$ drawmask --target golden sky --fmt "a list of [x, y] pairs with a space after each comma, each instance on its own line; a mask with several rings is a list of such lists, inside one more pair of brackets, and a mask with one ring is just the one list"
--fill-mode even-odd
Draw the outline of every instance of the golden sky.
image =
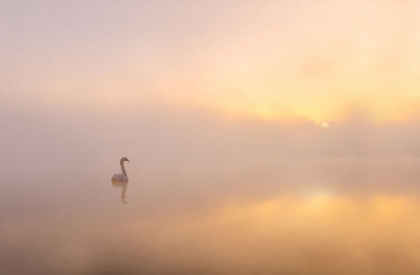
[[[420, 1], [415, 0], [38, 0], [0, 1], [0, 130], [0, 174], [4, 183], [0, 187], [0, 246], [0, 263], [29, 259], [5, 268], [7, 274], [27, 273], [53, 274], [72, 267], [74, 272], [123, 273], [100, 269], [114, 266], [133, 269], [135, 273], [174, 274], [258, 274], [265, 271], [280, 274], [420, 274], [420, 206], [418, 185], [420, 101]], [[121, 208], [120, 191], [111, 186], [109, 178], [120, 169], [118, 162], [123, 155], [132, 161], [127, 167], [130, 183], [127, 193], [128, 207]]]
[[225, 1], [216, 3], [212, 1], [122, 1], [70, 1], [65, 4], [54, 1], [3, 3], [0, 13], [0, 31], [3, 42], [0, 46], [1, 72], [5, 77], [0, 84], [4, 106], [11, 108], [23, 108], [34, 103], [67, 109], [84, 108], [92, 110], [120, 112], [145, 108], [193, 110], [197, 109], [227, 117], [250, 117], [292, 123], [303, 120], [340, 122], [355, 113], [361, 113], [374, 121], [381, 122], [404, 120], [417, 116], [420, 110], [420, 94], [418, 90], [420, 67], [420, 4], [416, 1], [326, 1]]

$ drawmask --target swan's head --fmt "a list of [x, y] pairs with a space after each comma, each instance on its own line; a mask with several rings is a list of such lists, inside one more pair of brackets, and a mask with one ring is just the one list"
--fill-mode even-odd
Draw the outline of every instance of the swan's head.
[[126, 162], [124, 161], [130, 162], [126, 157], [124, 157], [119, 161], [122, 162]]

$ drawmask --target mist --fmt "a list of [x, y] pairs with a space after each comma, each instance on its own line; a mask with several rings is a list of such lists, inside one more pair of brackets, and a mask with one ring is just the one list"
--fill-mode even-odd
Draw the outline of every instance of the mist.
[[[409, 218], [418, 213], [417, 188], [419, 147], [414, 138], [418, 133], [418, 124], [414, 122], [379, 125], [355, 118], [338, 124], [331, 123], [329, 130], [322, 130], [319, 125], [309, 121], [293, 125], [248, 119], [229, 120], [204, 113], [152, 109], [128, 114], [101, 114], [83, 111], [68, 113], [57, 111], [22, 112], [2, 111], [0, 123], [3, 130], [0, 169], [2, 175], [0, 216], [2, 236], [0, 243], [3, 265], [10, 274], [43, 274], [47, 272], [62, 273], [63, 268], [73, 274], [193, 274], [252, 274], [261, 272], [265, 274], [313, 274], [319, 272], [326, 274], [384, 274], [414, 274], [420, 269], [407, 243], [418, 241], [418, 234], [412, 233], [419, 221]], [[130, 181], [127, 191], [127, 208], [119, 201], [120, 189], [111, 187], [110, 176], [119, 169], [118, 161], [124, 155], [132, 161], [127, 165]], [[380, 205], [397, 205], [392, 215], [386, 208], [376, 208]], [[344, 244], [340, 236], [355, 239], [355, 244]], [[402, 234], [404, 239], [390, 241], [391, 234]], [[379, 215], [391, 215], [385, 226]], [[373, 237], [377, 230], [383, 230], [386, 235]], [[323, 236], [323, 230], [330, 230], [331, 236]], [[369, 216], [358, 216], [366, 211], [370, 212]], [[273, 210], [257, 210], [266, 207]]]
[[[420, 121], [418, 81], [420, 59], [418, 31], [420, 9], [414, 1], [181, 1], [0, 1], [0, 273], [15, 275], [50, 274], [98, 275], [107, 274], [352, 274], [381, 275], [420, 274], [420, 191], [418, 183], [420, 176]], [[125, 163], [129, 182], [111, 183], [112, 174], [121, 172], [119, 162], [123, 156], [131, 161]]]

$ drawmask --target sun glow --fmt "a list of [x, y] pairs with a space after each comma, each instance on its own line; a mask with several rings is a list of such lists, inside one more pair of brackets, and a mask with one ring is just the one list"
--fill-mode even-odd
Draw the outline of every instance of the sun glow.
[[[190, 26], [197, 25], [194, 16], [172, 21], [163, 16], [160, 31], [133, 36], [132, 32], [142, 32], [138, 26], [155, 24], [142, 22], [148, 18], [133, 16], [128, 32], [121, 33], [105, 28], [99, 33], [110, 33], [105, 37], [97, 37], [97, 26], [88, 24], [74, 45], [70, 43], [57, 44], [48, 51], [41, 45], [21, 44], [19, 51], [23, 55], [12, 62], [19, 74], [12, 74], [3, 81], [2, 90], [21, 91], [22, 95], [2, 98], [5, 106], [23, 105], [30, 106], [52, 106], [58, 110], [87, 108], [93, 112], [124, 112], [143, 108], [197, 110], [230, 118], [254, 118], [285, 123], [313, 122], [319, 124], [325, 121], [334, 123], [352, 119], [352, 114], [362, 111], [366, 119], [376, 123], [384, 123], [418, 118], [420, 97], [418, 86], [420, 40], [417, 35], [418, 15], [409, 4], [398, 4], [400, 8], [392, 8], [385, 4], [374, 4], [358, 0], [350, 5], [343, 3], [326, 8], [324, 2], [312, 2], [304, 7], [292, 4], [284, 7], [281, 1], [261, 4], [256, 15], [249, 5], [239, 5], [232, 10], [219, 6], [220, 10], [213, 10], [218, 16], [206, 18], [208, 29], [195, 32]], [[39, 41], [47, 41], [52, 38], [47, 28], [39, 26]], [[110, 45], [107, 37], [122, 36]], [[186, 31], [173, 35], [173, 28]], [[175, 19], [181, 13], [168, 11]], [[79, 51], [75, 44], [86, 50]], [[36, 62], [36, 60], [49, 60], [49, 62]], [[69, 31], [66, 24], [62, 31]]]

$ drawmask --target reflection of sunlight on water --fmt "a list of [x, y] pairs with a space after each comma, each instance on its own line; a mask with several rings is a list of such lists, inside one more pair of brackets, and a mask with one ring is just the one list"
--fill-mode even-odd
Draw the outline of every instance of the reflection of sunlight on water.
[[[275, 231], [280, 236], [290, 236], [298, 232], [304, 234], [307, 238], [316, 239], [325, 233], [329, 233], [325, 237], [328, 242], [334, 242], [338, 246], [349, 240], [354, 240], [353, 244], [360, 243], [368, 243], [378, 239], [379, 235], [385, 235], [389, 236], [382, 242], [390, 244], [397, 240], [392, 237], [393, 233], [406, 239], [411, 237], [413, 241], [420, 241], [420, 222], [418, 218], [420, 211], [420, 207], [416, 199], [379, 195], [368, 198], [355, 198], [343, 196], [333, 196], [327, 193], [320, 192], [308, 197], [280, 197], [260, 203], [227, 207], [220, 216], [225, 217], [220, 221], [227, 226], [233, 226], [237, 223], [242, 225], [249, 229], [257, 227], [259, 234], [264, 235]], [[296, 242], [303, 241], [296, 238]]]
[[[54, 254], [55, 260], [75, 259], [74, 266], [95, 266], [107, 260], [113, 265], [128, 265], [138, 271], [147, 267], [155, 273], [165, 273], [174, 268], [187, 267], [200, 273], [225, 274], [252, 274], [251, 270], [263, 274], [420, 274], [420, 206], [418, 198], [381, 195], [366, 197], [339, 196], [323, 191], [317, 191], [312, 196], [284, 195], [257, 202], [241, 201], [210, 209], [206, 211], [148, 216], [140, 215], [120, 217], [117, 224], [113, 215], [106, 220], [91, 219], [96, 213], [66, 219], [62, 217], [55, 217], [50, 229], [62, 232], [57, 238], [66, 237], [60, 240], [61, 246], [67, 248]], [[15, 226], [20, 229], [22, 239], [16, 245], [42, 247], [58, 240], [43, 230], [36, 230], [43, 227], [38, 220], [35, 225], [28, 226], [27, 221]], [[109, 255], [125, 255], [126, 258], [107, 258], [103, 251], [108, 251]], [[100, 258], [102, 262], [96, 263], [87, 261], [84, 257], [91, 259]], [[39, 243], [24, 238], [32, 234]], [[135, 267], [139, 264], [138, 257], [142, 257], [142, 267]], [[77, 255], [83, 258], [79, 265]], [[5, 234], [14, 232], [12, 227]], [[27, 232], [23, 232], [24, 228], [32, 228]], [[160, 259], [158, 263], [153, 259]]]
[[[228, 205], [219, 211], [194, 217], [175, 219], [168, 223], [164, 222], [167, 228], [171, 228], [171, 235], [165, 241], [164, 246], [180, 244], [187, 240], [190, 245], [189, 252], [180, 250], [187, 258], [190, 253], [197, 255], [204, 255], [213, 259], [229, 259], [232, 266], [275, 266], [277, 271], [296, 270], [309, 274], [320, 272], [324, 274], [371, 274], [372, 270], [380, 270], [385, 263], [400, 272], [391, 272], [387, 274], [415, 274], [404, 272], [409, 268], [420, 271], [418, 263], [420, 252], [420, 224], [419, 220], [420, 208], [417, 199], [378, 195], [366, 198], [356, 198], [344, 196], [335, 196], [319, 193], [309, 198], [283, 196], [257, 203], [240, 203]], [[153, 230], [155, 239], [162, 238], [156, 225]], [[348, 273], [340, 272], [347, 268]]]
[[327, 205], [329, 201], [331, 199], [331, 195], [328, 192], [324, 191], [318, 191], [311, 194], [307, 194], [306, 197], [307, 204], [315, 208], [321, 208], [326, 205]]

